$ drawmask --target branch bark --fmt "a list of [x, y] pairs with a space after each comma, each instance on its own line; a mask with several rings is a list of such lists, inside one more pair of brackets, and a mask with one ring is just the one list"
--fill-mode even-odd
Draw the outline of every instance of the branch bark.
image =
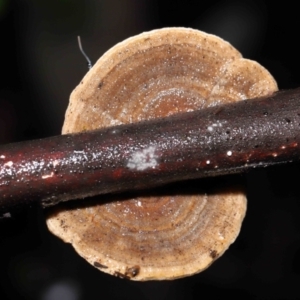
[[170, 117], [132, 124], [117, 126], [100, 130], [75, 134], [57, 136], [44, 139], [11, 144], [0, 147], [0, 210], [6, 212], [15, 206], [24, 205], [32, 201], [40, 202], [43, 206], [52, 205], [62, 201], [107, 193], [150, 188], [175, 181], [243, 172], [256, 167], [264, 167], [277, 164], [298, 161], [300, 156], [300, 89], [279, 92], [269, 97], [248, 100], [210, 108], [203, 110], [175, 115]]

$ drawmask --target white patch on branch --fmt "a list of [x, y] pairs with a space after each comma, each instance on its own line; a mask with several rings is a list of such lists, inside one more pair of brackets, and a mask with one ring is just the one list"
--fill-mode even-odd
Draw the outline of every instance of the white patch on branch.
[[53, 161], [53, 165], [54, 169], [58, 164], [59, 166], [59, 160], [55, 160]]
[[152, 146], [149, 146], [148, 148], [138, 151], [134, 152], [131, 157], [128, 161], [127, 166], [128, 168], [140, 171], [142, 171], [149, 168], [155, 168], [158, 164], [157, 160], [157, 156], [155, 153], [156, 147]]
[[44, 175], [43, 174], [42, 179], [45, 179], [50, 178], [54, 176], [54, 172], [49, 173], [51, 174]]
[[7, 167], [12, 167], [13, 163], [12, 161], [9, 161], [5, 163], [4, 166]]

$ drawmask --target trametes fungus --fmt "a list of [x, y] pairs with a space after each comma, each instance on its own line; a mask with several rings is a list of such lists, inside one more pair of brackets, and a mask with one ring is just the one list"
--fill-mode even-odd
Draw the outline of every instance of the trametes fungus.
[[[65, 241], [72, 244], [78, 253], [99, 270], [114, 275], [135, 280], [151, 280], [174, 279], [194, 274], [203, 271], [233, 243], [239, 232], [246, 209], [246, 198], [243, 189], [235, 186], [235, 182], [220, 185], [223, 179], [211, 180], [212, 185], [206, 186], [206, 181], [202, 180], [167, 186], [155, 194], [144, 192], [138, 196], [104, 196], [83, 200], [84, 204], [78, 208], [72, 203], [65, 203], [49, 211], [47, 222], [50, 231]], [[242, 58], [240, 53], [228, 43], [218, 37], [195, 30], [183, 28], [167, 28], [144, 33], [130, 38], [116, 45], [102, 56], [72, 93], [63, 128], [63, 134], [140, 121], [217, 105], [218, 103], [230, 102], [272, 94], [277, 88], [276, 83], [267, 70], [255, 62]], [[127, 163], [129, 168], [156, 167], [155, 153], [153, 149], [146, 149]], [[208, 131], [217, 130], [225, 124], [213, 124], [208, 127]], [[232, 150], [228, 149], [227, 155], [233, 155]], [[212, 165], [213, 158], [205, 162]]]

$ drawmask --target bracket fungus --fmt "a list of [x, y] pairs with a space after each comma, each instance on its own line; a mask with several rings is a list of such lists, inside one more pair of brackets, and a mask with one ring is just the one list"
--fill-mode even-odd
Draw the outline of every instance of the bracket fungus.
[[[64, 203], [49, 211], [47, 222], [50, 231], [65, 241], [72, 244], [78, 253], [96, 268], [112, 275], [135, 280], [152, 280], [173, 279], [191, 275], [203, 271], [233, 243], [239, 233], [246, 209], [246, 197], [242, 187], [236, 185], [233, 177], [225, 183], [223, 177], [209, 181], [199, 180], [168, 185], [154, 193], [150, 191], [137, 194], [102, 196], [84, 200], [82, 206], [76, 206], [72, 203]], [[182, 28], [165, 28], [144, 33], [130, 38], [118, 44], [104, 54], [86, 75], [72, 93], [63, 128], [63, 134], [140, 121], [213, 106], [222, 103], [269, 95], [278, 89], [276, 83], [267, 70], [254, 61], [243, 59], [240, 53], [227, 42], [218, 37], [197, 30]], [[154, 155], [148, 148], [132, 163], [138, 168], [148, 167], [157, 168]], [[211, 125], [208, 130], [216, 130], [226, 124]]]

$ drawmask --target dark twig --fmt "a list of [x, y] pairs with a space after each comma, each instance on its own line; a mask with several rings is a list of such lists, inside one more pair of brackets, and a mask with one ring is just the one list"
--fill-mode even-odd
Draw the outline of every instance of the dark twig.
[[4, 213], [14, 206], [23, 205], [31, 201], [38, 201], [44, 206], [54, 204], [58, 202], [100, 194], [147, 188], [165, 184], [174, 181], [242, 172], [251, 168], [264, 167], [276, 164], [298, 161], [300, 156], [300, 89], [277, 93], [269, 98], [253, 99], [192, 112], [175, 115], [171, 117], [76, 134], [57, 136], [44, 139], [11, 144], [0, 147], [0, 208]]

